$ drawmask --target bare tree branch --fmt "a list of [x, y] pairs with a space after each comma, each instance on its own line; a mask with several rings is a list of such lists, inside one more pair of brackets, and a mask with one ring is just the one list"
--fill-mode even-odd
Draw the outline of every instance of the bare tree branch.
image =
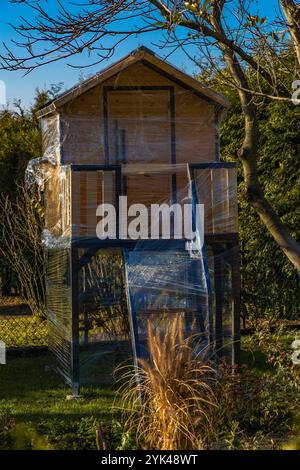
[[41, 316], [45, 316], [45, 271], [44, 252], [41, 237], [43, 222], [43, 212], [38, 200], [37, 195], [34, 190], [30, 190], [24, 186], [20, 186], [15, 200], [8, 196], [2, 193], [0, 197], [1, 241], [0, 252], [9, 264], [12, 270], [16, 273], [22, 294], [28, 303], [33, 313]]
[[[199, 64], [200, 60], [205, 60], [208, 65], [218, 71], [219, 76], [238, 91], [245, 122], [244, 139], [239, 152], [239, 157], [243, 167], [246, 196], [280, 247], [296, 268], [300, 271], [300, 247], [287, 230], [264, 196], [257, 174], [257, 163], [259, 135], [256, 102], [260, 97], [284, 102], [291, 100], [290, 79], [300, 68], [300, 4], [292, 0], [279, 0], [279, 11], [271, 21], [261, 14], [254, 14], [250, 0], [107, 0], [80, 0], [66, 1], [56, 0], [57, 12], [54, 17], [47, 11], [45, 0], [11, 0], [12, 3], [27, 5], [35, 14], [35, 20], [21, 19], [21, 24], [14, 27], [22, 39], [13, 42], [13, 50], [6, 44], [4, 53], [0, 54], [0, 67], [9, 70], [23, 70], [27, 73], [37, 67], [81, 54], [94, 55], [93, 65], [112, 56], [119, 45], [130, 37], [160, 31], [165, 35], [160, 47], [168, 51], [168, 55], [181, 47], [188, 56]], [[192, 58], [191, 47], [196, 47], [201, 58]]]

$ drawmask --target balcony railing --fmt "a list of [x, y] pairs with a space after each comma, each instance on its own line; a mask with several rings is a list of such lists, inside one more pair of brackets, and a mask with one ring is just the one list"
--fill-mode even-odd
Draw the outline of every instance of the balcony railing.
[[[101, 204], [112, 204], [119, 212], [119, 196], [127, 196], [127, 207], [137, 204], [143, 204], [148, 208], [153, 204], [172, 203], [176, 202], [182, 204], [190, 198], [190, 182], [194, 179], [199, 204], [204, 204], [204, 230], [206, 234], [219, 234], [234, 233], [238, 232], [237, 221], [237, 180], [235, 164], [219, 163], [212, 164], [146, 165], [116, 165], [112, 166], [94, 165], [71, 165], [64, 167], [59, 177], [59, 181], [52, 185], [56, 192], [49, 193], [48, 202], [46, 192], [46, 205], [51, 216], [46, 220], [48, 231], [73, 238], [82, 237], [95, 237], [98, 219], [96, 215], [96, 209]], [[119, 233], [119, 218], [117, 217], [117, 233]]]

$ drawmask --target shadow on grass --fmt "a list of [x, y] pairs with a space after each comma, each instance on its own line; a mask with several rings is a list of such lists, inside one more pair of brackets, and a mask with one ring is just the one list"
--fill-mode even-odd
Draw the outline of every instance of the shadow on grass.
[[[80, 398], [73, 400], [67, 400], [66, 398], [70, 393], [70, 388], [63, 381], [60, 376], [49, 367], [53, 362], [53, 356], [48, 353], [41, 353], [35, 356], [31, 355], [28, 357], [15, 357], [8, 361], [5, 366], [1, 366], [0, 385], [0, 412], [2, 407], [8, 405], [13, 408], [13, 414], [20, 416], [26, 416], [30, 419], [37, 415], [40, 416], [54, 414], [61, 416], [74, 413], [78, 416], [83, 416], [94, 413], [98, 410], [101, 415], [107, 409], [111, 409], [115, 397], [115, 393], [117, 386], [111, 374], [108, 373], [107, 363], [105, 369], [103, 366], [103, 374], [99, 373], [97, 378], [98, 384], [81, 387]], [[98, 366], [101, 372], [101, 363]]]
[[241, 364], [245, 364], [258, 372], [273, 372], [274, 370], [274, 366], [273, 366], [267, 362], [267, 358], [265, 354], [258, 350], [255, 351], [243, 350], [241, 352]]
[[[60, 394], [70, 394], [70, 388], [64, 382], [60, 376], [54, 370], [56, 365], [55, 358], [48, 352], [39, 352], [36, 354], [31, 353], [20, 357], [11, 356], [7, 358], [7, 365], [1, 366], [0, 385], [0, 399], [9, 399], [29, 396], [30, 392], [51, 393], [59, 391]], [[113, 375], [113, 370], [119, 364], [114, 360], [110, 360], [109, 356], [103, 356], [91, 365], [87, 373], [82, 374], [82, 396], [88, 394], [90, 398], [96, 397], [105, 390], [112, 392], [116, 387], [116, 381]]]
[[[96, 365], [103, 374], [99, 373], [97, 377], [100, 383], [92, 386], [82, 386], [79, 399], [67, 400], [66, 396], [70, 394], [70, 389], [50, 367], [54, 362], [54, 357], [48, 352], [40, 352], [35, 355], [31, 354], [20, 357], [14, 357], [8, 358], [7, 365], [1, 366], [0, 383], [0, 428], [2, 419], [11, 419], [14, 424], [8, 440], [7, 448], [30, 448], [30, 442], [35, 442], [38, 449], [47, 445], [56, 449], [95, 449], [95, 432], [97, 425], [111, 430], [112, 422], [119, 419], [119, 415], [114, 406], [115, 402], [115, 394], [117, 386], [113, 379], [112, 375], [108, 373], [111, 369], [107, 359], [103, 357], [104, 364], [100, 362]], [[0, 442], [0, 450], [4, 444]]]

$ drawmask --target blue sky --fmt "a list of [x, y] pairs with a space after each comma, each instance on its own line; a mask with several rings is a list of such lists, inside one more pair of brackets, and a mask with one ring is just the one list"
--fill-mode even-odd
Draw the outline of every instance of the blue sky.
[[[24, 105], [28, 106], [32, 104], [36, 87], [43, 88], [48, 86], [53, 83], [64, 82], [64, 87], [68, 88], [76, 83], [79, 77], [80, 71], [67, 65], [71, 59], [47, 65], [35, 70], [25, 77], [23, 72], [11, 72], [0, 70], [0, 80], [6, 81], [6, 89], [7, 99], [11, 104], [14, 99], [21, 99]], [[3, 51], [2, 42], [8, 43], [12, 39], [19, 39], [9, 23], [18, 24], [21, 15], [28, 19], [33, 15], [32, 11], [23, 5], [10, 3], [9, 0], [0, 0], [1, 11], [0, 22], [0, 46]], [[97, 72], [103, 67], [125, 55], [131, 50], [141, 45], [145, 45], [151, 48], [163, 57], [163, 51], [157, 49], [153, 46], [153, 42], [158, 42], [159, 36], [151, 34], [143, 37], [133, 38], [121, 45], [112, 59], [105, 63], [83, 70], [84, 76]], [[194, 66], [182, 52], [176, 52], [170, 59], [170, 61], [187, 72], [192, 74], [196, 71]], [[277, 0], [253, 0], [253, 8], [259, 7], [261, 13], [265, 15], [272, 15], [277, 4]], [[88, 60], [84, 57], [77, 56], [72, 61], [73, 64], [80, 65], [84, 65]], [[55, 13], [55, 0], [47, 1], [48, 11]]]

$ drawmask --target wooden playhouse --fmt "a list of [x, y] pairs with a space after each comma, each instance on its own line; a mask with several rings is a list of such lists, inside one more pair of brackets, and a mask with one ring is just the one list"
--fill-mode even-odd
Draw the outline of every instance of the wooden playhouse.
[[[240, 284], [237, 209], [236, 164], [220, 161], [219, 129], [223, 113], [229, 105], [226, 98], [197, 81], [142, 47], [46, 104], [38, 113], [42, 123], [44, 154], [38, 165], [43, 184], [46, 218], [44, 236], [48, 259], [47, 296], [50, 331], [50, 346], [58, 358], [60, 371], [76, 392], [88, 369], [89, 358], [94, 375], [96, 369], [97, 345], [111, 344], [111, 338], [120, 343], [125, 340], [129, 323], [135, 356], [142, 355], [144, 329], [148, 319], [182, 314], [193, 327], [206, 336], [209, 347], [219, 355], [229, 355], [234, 363], [239, 361], [239, 306]], [[128, 205], [143, 204], [148, 208], [153, 204], [169, 201], [181, 204], [187, 199], [204, 205], [204, 244], [196, 257], [187, 253], [185, 240], [149, 240], [146, 233], [134, 241], [121, 235], [120, 218], [116, 223], [116, 235], [114, 239], [101, 240], [96, 236], [97, 216], [96, 209], [101, 204], [113, 204], [119, 212], [119, 196], [126, 196]], [[84, 350], [92, 351], [90, 356], [84, 355]], [[158, 329], [163, 324], [156, 320]], [[190, 321], [196, 317], [196, 324]]]

